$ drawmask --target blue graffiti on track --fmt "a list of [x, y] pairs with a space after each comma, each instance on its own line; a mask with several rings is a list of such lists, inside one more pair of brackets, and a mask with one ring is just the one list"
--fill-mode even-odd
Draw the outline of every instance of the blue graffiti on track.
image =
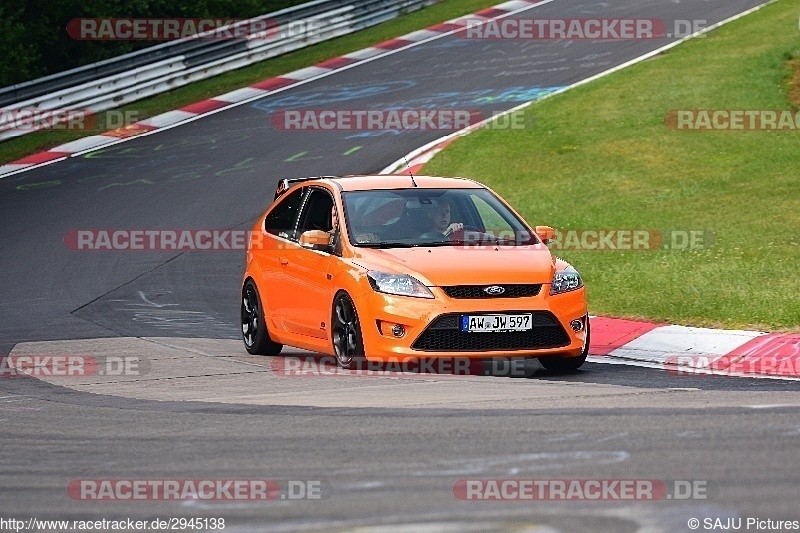
[[255, 102], [251, 107], [266, 112], [273, 112], [277, 110], [307, 108], [315, 106], [355, 100], [372, 97], [377, 95], [412, 89], [417, 84], [412, 81], [401, 81], [397, 82], [387, 82], [363, 86], [329, 86], [316, 89], [294, 91], [283, 93], [274, 98], [268, 97]]
[[[381, 95], [388, 95], [381, 104], [366, 104], [364, 108], [378, 108], [386, 110], [402, 109], [469, 108], [465, 106], [487, 106], [495, 104], [527, 102], [538, 99], [563, 87], [519, 86], [498, 89], [494, 88], [463, 91], [445, 91], [435, 92], [425, 96], [404, 97], [414, 92], [408, 90], [416, 86], [414, 81], [401, 81], [352, 86], [326, 86], [318, 89], [295, 91], [279, 95], [274, 98], [267, 97], [252, 104], [253, 108], [269, 113], [280, 110], [297, 109], [310, 109], [337, 103], [368, 99]], [[399, 92], [398, 97], [387, 97]]]

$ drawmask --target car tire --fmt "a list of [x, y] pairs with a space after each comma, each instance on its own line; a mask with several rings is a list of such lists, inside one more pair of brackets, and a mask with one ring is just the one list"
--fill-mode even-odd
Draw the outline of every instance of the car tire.
[[331, 335], [333, 347], [333, 351], [338, 363], [343, 369], [355, 369], [360, 361], [364, 359], [364, 347], [359, 318], [354, 303], [348, 294], [342, 291], [337, 294], [333, 301]]
[[588, 355], [590, 344], [590, 328], [587, 316], [586, 331], [586, 340], [584, 348], [582, 352], [578, 357], [570, 358], [548, 357], [543, 357], [539, 359], [540, 362], [545, 369], [556, 372], [570, 372], [578, 370], [585, 362]]
[[270, 338], [266, 323], [264, 312], [259, 293], [255, 284], [252, 280], [248, 280], [242, 289], [242, 301], [240, 314], [241, 318], [243, 341], [246, 349], [250, 354], [257, 355], [276, 356], [281, 352], [283, 345], [275, 342]]

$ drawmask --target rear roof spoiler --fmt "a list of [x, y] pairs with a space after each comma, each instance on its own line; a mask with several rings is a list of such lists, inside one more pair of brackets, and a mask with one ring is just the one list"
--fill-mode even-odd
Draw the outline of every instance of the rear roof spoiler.
[[334, 176], [327, 175], [323, 176], [298, 178], [286, 178], [279, 180], [274, 199], [273, 201], [284, 194], [289, 189], [294, 185], [301, 182], [320, 179], [338, 179], [344, 177], [354, 177], [352, 176]]
[[304, 178], [287, 178], [279, 180], [274, 199], [275, 200], [286, 192], [290, 188], [295, 184], [306, 181], [318, 179], [317, 177], [306, 177]]

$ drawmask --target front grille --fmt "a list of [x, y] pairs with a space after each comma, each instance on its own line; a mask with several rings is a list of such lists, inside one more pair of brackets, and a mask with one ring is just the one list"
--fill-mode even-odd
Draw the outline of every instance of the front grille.
[[460, 331], [461, 314], [445, 314], [434, 320], [412, 345], [412, 349], [423, 351], [459, 351], [463, 352], [478, 351], [539, 349], [563, 347], [570, 343], [569, 337], [554, 315], [547, 311], [508, 311], [503, 313], [513, 314], [532, 313], [532, 330], [517, 332], [487, 333], [470, 333]]
[[449, 286], [441, 287], [448, 296], [455, 299], [475, 299], [532, 297], [538, 295], [541, 289], [541, 284], [511, 284], [509, 285], [497, 285], [504, 289], [503, 294], [486, 294], [485, 289], [493, 285], [469, 285]]

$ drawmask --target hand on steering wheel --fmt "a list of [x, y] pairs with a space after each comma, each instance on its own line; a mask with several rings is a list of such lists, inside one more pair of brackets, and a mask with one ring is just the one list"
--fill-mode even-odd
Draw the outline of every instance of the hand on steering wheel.
[[465, 225], [461, 223], [455, 223], [448, 227], [449, 232], [451, 227], [456, 226], [458, 227], [451, 232], [444, 234], [452, 241], [464, 241], [466, 232], [471, 232], [478, 233], [482, 235], [485, 234], [483, 230], [475, 226]]
[[459, 231], [463, 231], [464, 229], [464, 224], [462, 223], [451, 223], [446, 229], [443, 233], [446, 237], [448, 237], [453, 234]]

